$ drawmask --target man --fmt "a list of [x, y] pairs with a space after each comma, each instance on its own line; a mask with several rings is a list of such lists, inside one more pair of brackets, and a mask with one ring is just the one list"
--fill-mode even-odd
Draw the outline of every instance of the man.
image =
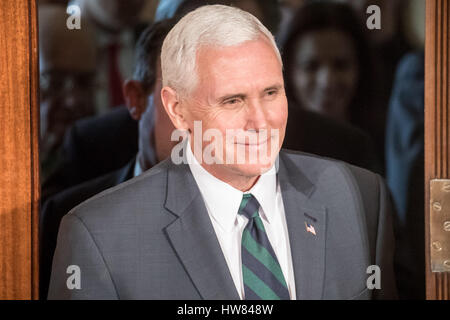
[[[190, 13], [180, 20], [164, 40], [161, 56], [163, 86], [161, 96], [165, 109], [176, 128], [188, 133], [188, 141], [176, 146], [170, 158], [137, 177], [100, 194], [77, 207], [64, 217], [60, 227], [48, 298], [70, 299], [359, 299], [396, 297], [392, 268], [392, 233], [388, 197], [380, 177], [365, 170], [340, 162], [298, 153], [280, 151], [287, 120], [287, 105], [284, 89], [281, 59], [272, 35], [254, 16], [235, 8], [216, 5], [202, 7]], [[379, 289], [372, 291], [367, 287], [367, 267], [377, 264], [382, 272]], [[80, 286], [67, 286], [67, 267], [75, 264], [81, 272]]]
[[57, 166], [60, 159], [59, 152], [66, 130], [77, 120], [94, 114], [94, 94], [93, 87], [96, 63], [96, 54], [93, 34], [86, 29], [74, 31], [66, 28], [67, 15], [64, 6], [47, 4], [39, 7], [40, 69], [40, 104], [41, 154], [42, 174], [41, 178], [44, 182]]
[[[61, 218], [75, 206], [98, 193], [132, 178], [149, 169], [158, 162], [168, 157], [172, 147], [177, 143], [170, 140], [171, 133], [174, 128], [162, 105], [159, 93], [161, 89], [161, 71], [159, 57], [163, 40], [174, 24], [171, 20], [156, 23], [145, 30], [139, 39], [136, 50], [136, 64], [133, 78], [125, 81], [124, 90], [129, 114], [138, 124], [139, 130], [137, 154], [125, 165], [119, 169], [96, 178], [72, 187], [49, 198], [44, 205], [40, 215], [40, 298], [46, 298], [51, 268], [51, 263], [56, 245], [57, 234]], [[114, 121], [117, 115], [100, 117], [96, 125], [108, 125], [110, 120]]]

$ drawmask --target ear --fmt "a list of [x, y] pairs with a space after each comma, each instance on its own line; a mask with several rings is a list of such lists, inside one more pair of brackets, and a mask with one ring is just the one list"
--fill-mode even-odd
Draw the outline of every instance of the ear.
[[189, 127], [185, 116], [183, 112], [184, 111], [181, 105], [181, 102], [178, 95], [176, 91], [171, 88], [166, 86], [162, 88], [161, 93], [161, 99], [165, 109], [173, 124], [177, 129], [184, 130], [188, 130]]
[[125, 100], [126, 105], [132, 118], [137, 121], [141, 118], [142, 115], [145, 111], [147, 104], [147, 95], [143, 89], [142, 84], [136, 80], [131, 80], [129, 79], [124, 82], [123, 87], [123, 93]]

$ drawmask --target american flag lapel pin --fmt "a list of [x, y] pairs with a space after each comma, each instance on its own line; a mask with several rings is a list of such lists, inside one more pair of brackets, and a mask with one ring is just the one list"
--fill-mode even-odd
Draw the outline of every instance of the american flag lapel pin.
[[305, 222], [306, 231], [311, 233], [315, 236], [316, 236], [316, 232], [314, 226], [309, 224]]

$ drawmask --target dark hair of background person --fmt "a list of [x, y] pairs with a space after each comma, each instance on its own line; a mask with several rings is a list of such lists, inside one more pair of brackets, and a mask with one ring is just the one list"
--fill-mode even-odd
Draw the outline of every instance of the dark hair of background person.
[[366, 108], [370, 108], [373, 80], [373, 70], [371, 64], [371, 58], [367, 40], [365, 36], [363, 26], [351, 7], [343, 3], [339, 3], [320, 1], [310, 1], [301, 6], [294, 16], [287, 35], [286, 40], [282, 46], [282, 53], [285, 73], [286, 93], [290, 101], [294, 102], [297, 107], [302, 107], [301, 101], [296, 97], [293, 76], [294, 78], [296, 55], [296, 42], [302, 37], [309, 32], [330, 29], [336, 31], [341, 31], [348, 35], [354, 41], [358, 61], [359, 79], [354, 96], [350, 103], [349, 110], [350, 118], [351, 123], [363, 129], [366, 129], [364, 117]]
[[255, 5], [259, 7], [263, 16], [261, 21], [274, 35], [278, 31], [278, 27], [281, 20], [281, 13], [278, 0], [186, 0], [181, 3], [175, 12], [175, 16], [180, 18], [186, 14], [194, 10], [199, 7], [206, 5], [220, 4], [225, 5], [235, 6], [241, 9], [245, 2], [254, 2]]
[[176, 19], [167, 19], [156, 22], [142, 31], [137, 42], [135, 50], [135, 66], [133, 75], [133, 79], [141, 82], [145, 90], [149, 90], [154, 86], [156, 79], [156, 64], [158, 61], [161, 51], [162, 44], [169, 30], [174, 26], [177, 21]]

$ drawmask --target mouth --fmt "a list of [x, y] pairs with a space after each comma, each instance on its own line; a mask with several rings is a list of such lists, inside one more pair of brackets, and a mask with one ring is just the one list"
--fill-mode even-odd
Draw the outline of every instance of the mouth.
[[263, 145], [270, 141], [272, 137], [269, 137], [269, 138], [263, 141], [259, 141], [255, 143], [251, 142], [235, 142], [236, 145], [240, 145], [253, 147]]

